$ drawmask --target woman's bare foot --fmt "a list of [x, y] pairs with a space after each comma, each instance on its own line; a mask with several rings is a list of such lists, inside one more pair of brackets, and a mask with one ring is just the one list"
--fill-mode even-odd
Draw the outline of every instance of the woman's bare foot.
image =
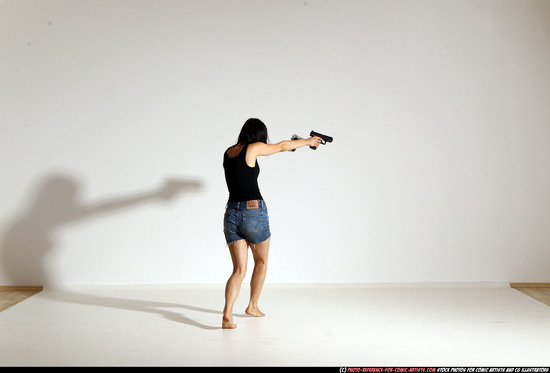
[[226, 316], [224, 315], [222, 319], [222, 329], [233, 329], [237, 328], [237, 324], [234, 323], [232, 319], [232, 316]]
[[222, 321], [222, 329], [233, 329], [237, 328], [237, 326], [234, 322], [230, 321]]
[[257, 317], [264, 317], [265, 315], [265, 314], [261, 312], [258, 308], [254, 308], [250, 306], [248, 306], [248, 307], [245, 311], [246, 314]]

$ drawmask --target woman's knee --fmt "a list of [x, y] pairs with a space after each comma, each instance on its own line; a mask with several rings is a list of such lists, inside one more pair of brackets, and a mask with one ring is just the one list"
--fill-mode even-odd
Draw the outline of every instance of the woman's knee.
[[233, 268], [233, 272], [232, 275], [236, 278], [240, 280], [242, 282], [246, 274], [246, 266], [236, 266]]
[[264, 256], [255, 256], [254, 259], [254, 266], [257, 267], [267, 267], [268, 258]]

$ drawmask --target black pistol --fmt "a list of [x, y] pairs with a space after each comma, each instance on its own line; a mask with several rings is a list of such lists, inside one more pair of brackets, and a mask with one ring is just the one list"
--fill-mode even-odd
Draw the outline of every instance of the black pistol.
[[[316, 136], [322, 138], [323, 142], [322, 140], [321, 144], [324, 145], [328, 142], [332, 142], [333, 140], [333, 138], [327, 135], [326, 135], [319, 133], [316, 132], [312, 130], [310, 133], [310, 135], [311, 137]], [[310, 146], [311, 149], [316, 150], [316, 147], [314, 147]]]
[[[325, 145], [328, 142], [332, 142], [333, 140], [333, 138], [329, 136], [315, 132], [316, 131], [311, 131], [310, 135], [311, 137], [316, 136], [322, 138], [322, 140], [321, 144]], [[302, 139], [301, 137], [295, 134], [294, 133], [290, 140], [297, 140]], [[316, 150], [316, 147], [310, 146], [311, 149]], [[293, 149], [291, 151], [293, 152], [297, 149]]]

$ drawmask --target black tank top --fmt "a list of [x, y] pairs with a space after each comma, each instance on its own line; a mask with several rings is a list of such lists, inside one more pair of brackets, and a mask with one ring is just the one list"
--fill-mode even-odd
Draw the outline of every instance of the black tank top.
[[248, 145], [245, 145], [241, 151], [236, 157], [232, 158], [229, 157], [227, 152], [229, 147], [224, 154], [223, 166], [224, 168], [226, 182], [229, 193], [229, 202], [239, 202], [253, 200], [263, 199], [259, 189], [257, 180], [260, 170], [257, 160], [255, 167], [249, 167], [246, 163], [246, 154]]

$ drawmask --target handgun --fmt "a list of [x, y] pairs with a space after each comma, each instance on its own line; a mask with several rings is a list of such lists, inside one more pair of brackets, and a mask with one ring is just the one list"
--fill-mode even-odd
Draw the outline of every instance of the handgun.
[[[316, 136], [322, 138], [323, 141], [320, 143], [324, 145], [328, 142], [332, 142], [333, 140], [333, 138], [327, 135], [326, 135], [319, 133], [316, 132], [312, 130], [310, 133], [310, 135], [311, 137]], [[309, 147], [312, 148], [314, 150], [317, 148], [315, 147]]]
[[[333, 138], [329, 136], [322, 134], [316, 132], [312, 130], [310, 133], [310, 135], [311, 137], [316, 136], [321, 138], [322, 139], [321, 144], [325, 145], [328, 142], [332, 142], [333, 140]], [[303, 138], [295, 134], [294, 133], [290, 140], [298, 140]], [[311, 149], [316, 150], [316, 147], [310, 146]], [[297, 149], [293, 149], [292, 152], [293, 152]]]

